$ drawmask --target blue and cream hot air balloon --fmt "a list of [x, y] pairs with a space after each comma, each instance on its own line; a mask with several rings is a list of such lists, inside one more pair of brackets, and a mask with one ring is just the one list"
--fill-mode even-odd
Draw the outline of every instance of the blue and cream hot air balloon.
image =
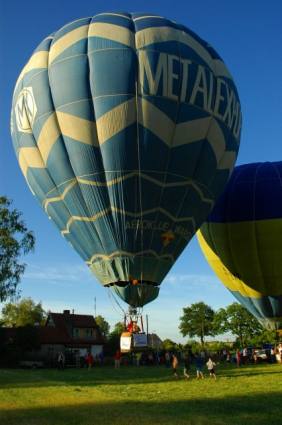
[[11, 122], [12, 137], [19, 164], [30, 188], [48, 215], [88, 265], [102, 285], [110, 287], [132, 306], [142, 306], [157, 297], [160, 284], [197, 229], [206, 218], [226, 183], [235, 162], [240, 141], [241, 119], [240, 103], [234, 82], [222, 60], [212, 47], [187, 28], [159, 16], [121, 13], [103, 13], [91, 18], [83, 18], [68, 24], [42, 41], [20, 74], [14, 91]]
[[282, 162], [266, 162], [243, 165], [236, 167], [224, 191], [212, 212], [197, 234], [202, 249], [211, 267], [224, 284], [241, 303], [266, 327], [272, 329], [282, 329]]

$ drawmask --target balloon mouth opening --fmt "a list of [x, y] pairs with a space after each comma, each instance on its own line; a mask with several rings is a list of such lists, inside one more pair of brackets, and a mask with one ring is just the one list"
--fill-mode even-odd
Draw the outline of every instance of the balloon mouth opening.
[[159, 287], [159, 283], [150, 281], [139, 280], [137, 279], [135, 280], [121, 281], [111, 282], [104, 286], [109, 287], [116, 286], [120, 287], [135, 286], [147, 286], [147, 285], [155, 287]]

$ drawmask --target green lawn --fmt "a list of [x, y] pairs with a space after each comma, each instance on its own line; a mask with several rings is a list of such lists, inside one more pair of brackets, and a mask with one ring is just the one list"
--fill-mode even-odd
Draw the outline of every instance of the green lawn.
[[170, 370], [163, 367], [124, 367], [117, 371], [111, 367], [95, 368], [91, 370], [67, 370], [63, 371], [49, 370], [0, 370], [0, 425], [149, 425], [272, 425], [282, 424], [282, 365], [275, 365], [252, 365], [238, 369], [234, 366], [217, 366], [218, 380], [214, 381], [207, 377], [199, 382], [194, 377], [189, 381], [172, 378]]

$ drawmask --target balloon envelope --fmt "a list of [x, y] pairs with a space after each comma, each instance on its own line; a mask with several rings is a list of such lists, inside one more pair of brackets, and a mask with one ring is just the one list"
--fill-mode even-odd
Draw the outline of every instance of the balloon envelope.
[[198, 234], [200, 245], [209, 264], [224, 284], [233, 294], [266, 328], [282, 328], [282, 322], [282, 199], [282, 162], [274, 162], [272, 163], [257, 163], [244, 165], [236, 167], [224, 191], [208, 219], [202, 226]]
[[159, 285], [197, 229], [207, 216], [224, 187], [235, 162], [240, 141], [241, 117], [239, 98], [232, 78], [220, 57], [209, 45], [188, 29], [162, 17], [142, 14], [103, 13], [91, 18], [84, 18], [70, 23], [42, 41], [19, 76], [14, 93], [11, 120], [11, 132], [19, 164], [30, 188], [46, 212], [103, 285], [112, 287], [125, 301], [134, 306], [141, 306], [158, 296]]

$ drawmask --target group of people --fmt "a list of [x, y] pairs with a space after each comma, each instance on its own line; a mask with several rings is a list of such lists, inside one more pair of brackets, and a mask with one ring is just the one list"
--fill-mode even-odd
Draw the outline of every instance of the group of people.
[[[205, 362], [205, 353], [201, 352], [202, 353], [196, 353], [195, 359], [196, 373], [196, 377], [198, 380], [204, 378], [203, 370]], [[188, 354], [184, 357], [183, 374], [185, 379], [189, 379], [190, 377], [191, 365], [192, 361]], [[206, 363], [206, 367], [211, 378], [216, 379], [216, 371], [215, 373], [216, 363], [209, 356]], [[176, 354], [172, 354], [171, 359], [171, 363], [173, 371], [173, 376], [177, 378], [179, 377], [178, 371], [179, 361]]]
[[257, 364], [260, 359], [266, 360], [271, 363], [282, 363], [282, 343], [280, 343], [276, 346], [271, 346], [270, 348], [263, 350], [262, 354], [259, 354], [261, 350], [253, 349], [249, 349], [245, 347], [241, 350], [237, 348], [235, 356], [237, 367], [239, 367], [242, 365], [252, 363]]
[[137, 321], [131, 320], [130, 321], [127, 325], [126, 328], [127, 332], [132, 333], [138, 333], [140, 332], [140, 328], [137, 323]]
[[[103, 353], [98, 354], [94, 357], [95, 356], [89, 351], [83, 356], [75, 355], [75, 356], [74, 360], [72, 357], [72, 364], [76, 365], [76, 367], [86, 367], [90, 370], [94, 365], [95, 364], [99, 364], [99, 365], [103, 364]], [[61, 370], [65, 369], [66, 359], [66, 355], [61, 350], [57, 355], [57, 367], [60, 371]], [[70, 361], [69, 356], [67, 356], [67, 360]]]
[[[262, 357], [258, 358], [260, 351], [267, 353], [266, 360], [272, 363], [278, 362], [282, 363], [282, 343], [271, 347], [267, 350], [251, 350], [245, 347], [241, 350], [237, 349], [235, 353], [231, 354], [228, 350], [224, 349], [217, 353], [216, 356], [211, 356], [204, 351], [197, 352], [193, 355], [191, 350], [184, 355], [180, 355], [183, 366], [183, 375], [186, 379], [190, 378], [192, 364], [195, 364], [197, 379], [203, 379], [205, 365], [209, 374], [212, 378], [216, 379], [216, 365], [219, 360], [226, 362], [235, 362], [239, 368], [242, 365], [252, 363], [256, 364]], [[135, 364], [136, 366], [145, 365], [151, 366], [164, 364], [168, 368], [172, 367], [174, 376], [179, 377], [178, 371], [180, 363], [176, 354], [166, 351], [161, 353], [152, 351], [138, 352], [123, 357], [119, 349], [115, 352], [114, 359], [114, 363], [116, 370], [121, 366], [121, 360], [123, 364]], [[94, 358], [93, 354], [89, 350], [86, 355], [80, 358], [78, 367], [86, 367], [90, 370], [96, 364], [103, 364], [103, 354], [101, 353]], [[57, 366], [59, 370], [65, 369], [66, 360], [64, 352], [60, 351], [57, 356]]]

